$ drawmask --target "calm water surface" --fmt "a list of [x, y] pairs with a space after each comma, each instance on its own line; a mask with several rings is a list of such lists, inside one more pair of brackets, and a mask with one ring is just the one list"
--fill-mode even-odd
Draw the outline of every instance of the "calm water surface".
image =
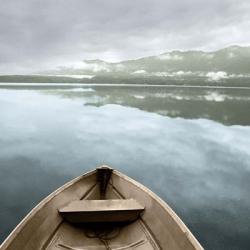
[[149, 187], [167, 202], [183, 220], [206, 249], [234, 249], [250, 249], [250, 200], [249, 196], [250, 184], [250, 90], [230, 89], [169, 88], [161, 87], [103, 87], [99, 86], [83, 87], [30, 87], [0, 87], [0, 195], [1, 199], [0, 214], [0, 240], [4, 239], [33, 206], [52, 191], [74, 177], [103, 163], [109, 164]]

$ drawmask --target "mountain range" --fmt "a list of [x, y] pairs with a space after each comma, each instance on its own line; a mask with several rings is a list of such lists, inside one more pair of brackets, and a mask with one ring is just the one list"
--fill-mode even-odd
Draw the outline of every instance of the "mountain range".
[[84, 60], [76, 65], [68, 67], [61, 67], [29, 76], [0, 76], [0, 81], [6, 81], [17, 80], [31, 82], [35, 81], [40, 82], [79, 82], [112, 83], [150, 83], [154, 84], [183, 83], [203, 82], [208, 83], [218, 83], [238, 81], [245, 85], [250, 85], [250, 47], [232, 46], [212, 52], [196, 51], [181, 51], [177, 50], [154, 56], [145, 57], [133, 60], [124, 61], [113, 63], [97, 59], [95, 60]]

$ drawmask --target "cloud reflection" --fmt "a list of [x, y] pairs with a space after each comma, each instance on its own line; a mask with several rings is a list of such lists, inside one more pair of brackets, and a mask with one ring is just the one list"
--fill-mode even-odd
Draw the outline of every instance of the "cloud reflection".
[[250, 218], [250, 202], [248, 193], [250, 185], [250, 126], [226, 126], [219, 123], [204, 119], [191, 120], [180, 118], [171, 118], [133, 108], [110, 104], [101, 107], [83, 106], [84, 99], [69, 99], [51, 95], [47, 95], [32, 91], [0, 90], [0, 149], [0, 167], [1, 171], [0, 182], [1, 205], [0, 212], [0, 225], [5, 225], [0, 235], [2, 240], [15, 225], [38, 201], [67, 180], [103, 163], [109, 164], [143, 183], [157, 193], [172, 206], [200, 240], [206, 249], [240, 249], [244, 249], [250, 243], [248, 239]]

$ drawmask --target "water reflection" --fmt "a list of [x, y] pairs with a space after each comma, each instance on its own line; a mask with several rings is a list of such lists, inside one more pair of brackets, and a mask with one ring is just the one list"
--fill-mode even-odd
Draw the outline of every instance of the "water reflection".
[[217, 121], [227, 125], [233, 125], [237, 124], [246, 125], [250, 125], [250, 117], [248, 111], [250, 107], [250, 89], [224, 89], [202, 88], [189, 88], [167, 87], [127, 87], [125, 86], [121, 87], [115, 86], [111, 87], [93, 86], [92, 87], [82, 88], [68, 88], [47, 91], [50, 93], [56, 94], [70, 98], [82, 98], [87, 101], [86, 105], [90, 105], [99, 107], [108, 104], [119, 104], [124, 106], [135, 107], [147, 111], [152, 112], [171, 117], [181, 117], [191, 119], [204, 118]]
[[[0, 90], [0, 168], [1, 172], [0, 183], [1, 206], [0, 211], [1, 238], [2, 240], [22, 217], [42, 198], [66, 181], [102, 163], [107, 163], [145, 184], [167, 201], [187, 224], [206, 249], [249, 249], [250, 201], [248, 193], [250, 183], [250, 126], [228, 126], [206, 119], [191, 120], [180, 118], [173, 118], [143, 111], [153, 105], [152, 109], [167, 110], [160, 107], [161, 102], [152, 97], [155, 93], [144, 90], [137, 93], [122, 89], [110, 91], [93, 88], [88, 90], [44, 90], [39, 92], [32, 90]], [[133, 106], [138, 108], [127, 107], [115, 104], [104, 104], [117, 102], [111, 100], [134, 101], [125, 106]], [[171, 98], [157, 97], [167, 104], [172, 102]], [[151, 98], [146, 107], [140, 102]], [[93, 102], [99, 107], [86, 105]], [[182, 95], [190, 95], [188, 91]], [[181, 109], [175, 106], [176, 111]], [[247, 99], [246, 95], [241, 97]]]

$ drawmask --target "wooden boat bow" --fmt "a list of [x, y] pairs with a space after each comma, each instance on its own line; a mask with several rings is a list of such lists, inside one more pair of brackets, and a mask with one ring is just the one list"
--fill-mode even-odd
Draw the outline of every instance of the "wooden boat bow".
[[162, 249], [171, 250], [202, 250], [202, 247], [189, 230], [171, 208], [154, 193], [141, 184], [121, 173], [106, 166], [101, 166], [95, 170], [87, 173], [67, 183], [51, 194], [38, 204], [23, 220], [2, 244], [0, 250], [62, 250], [66, 249], [73, 250], [99, 250], [104, 249], [121, 250], [125, 249], [146, 250], [158, 250]]

